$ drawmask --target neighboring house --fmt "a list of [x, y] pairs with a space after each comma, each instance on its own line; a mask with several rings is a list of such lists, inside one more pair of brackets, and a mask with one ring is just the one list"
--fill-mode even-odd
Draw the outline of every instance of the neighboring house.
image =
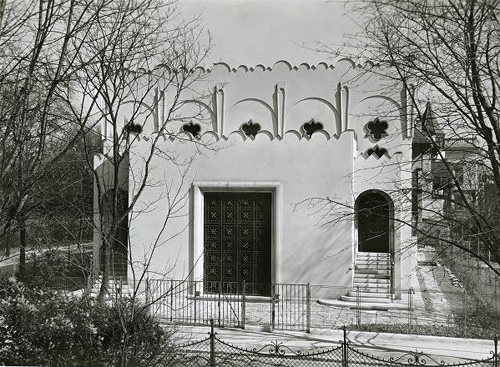
[[[456, 240], [464, 240], [463, 229], [460, 223], [466, 223], [472, 214], [464, 204], [462, 193], [467, 199], [468, 205], [476, 209], [484, 215], [485, 200], [491, 190], [488, 184], [489, 171], [486, 164], [479, 164], [478, 160], [480, 156], [480, 143], [477, 137], [470, 134], [459, 136], [458, 126], [446, 134], [439, 126], [439, 120], [435, 117], [429, 102], [421, 119], [416, 121], [414, 132], [413, 147], [413, 196], [412, 205], [414, 234], [419, 231], [420, 243], [435, 243], [439, 236], [447, 236], [450, 231], [454, 234]], [[449, 218], [457, 217], [456, 228], [448, 228]]]
[[[157, 131], [170, 103], [168, 90], [160, 91], [140, 107], [153, 112], [143, 121], [128, 154], [128, 171], [120, 184], [131, 198], [145, 174], [143, 162], [155, 134], [165, 134], [157, 148], [160, 154], [151, 160], [147, 186], [130, 216], [128, 256], [133, 260], [126, 275], [130, 280], [146, 269], [150, 278], [164, 276], [174, 279], [200, 280], [205, 282], [204, 292], [219, 291], [219, 282], [253, 284], [249, 294], [266, 295], [266, 288], [258, 285], [272, 283], [306, 283], [331, 286], [326, 297], [337, 298], [354, 285], [356, 272], [363, 273], [363, 266], [356, 267], [357, 257], [371, 253], [386, 253], [390, 268], [384, 275], [392, 286], [392, 293], [396, 298], [413, 286], [416, 244], [408, 224], [411, 220], [412, 144], [413, 132], [402, 88], [394, 85], [376, 73], [377, 69], [371, 65], [359, 66], [348, 60], [341, 60], [334, 66], [325, 64], [292, 66], [283, 60], [268, 68], [263, 66], [231, 68], [222, 62], [201, 72], [203, 77], [186, 89], [166, 131]], [[100, 234], [95, 233], [96, 255], [101, 241]], [[225, 292], [237, 291], [223, 285]], [[96, 167], [104, 161], [96, 159]]]

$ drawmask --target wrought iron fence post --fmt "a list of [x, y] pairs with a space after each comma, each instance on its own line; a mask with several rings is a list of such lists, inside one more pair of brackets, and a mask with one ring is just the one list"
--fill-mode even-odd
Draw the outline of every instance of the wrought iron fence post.
[[311, 292], [310, 283], [307, 283], [306, 288], [306, 332], [309, 333], [310, 333], [311, 329]]
[[[221, 295], [222, 285], [222, 281], [219, 281], [218, 294], [218, 300], [217, 304], [218, 308], [218, 324], [220, 328], [221, 326]], [[222, 326], [223, 328], [223, 325]]]
[[356, 286], [356, 322], [359, 327], [361, 324], [361, 301], [360, 290], [359, 286]]
[[174, 298], [174, 281], [175, 280], [171, 279], [170, 284], [170, 321], [174, 320], [173, 319], [173, 314], [174, 306], [173, 308]]
[[247, 281], [243, 280], [242, 285], [242, 297], [241, 316], [241, 328], [244, 329], [245, 329], [246, 309], [246, 282]]
[[408, 305], [407, 309], [408, 327], [408, 331], [411, 335], [412, 332], [413, 322], [413, 298], [414, 290], [413, 288], [409, 288], [408, 291]]
[[499, 367], [499, 358], [500, 356], [498, 350], [498, 335], [495, 335], [494, 338], [494, 360], [493, 358], [494, 363], [493, 366], [495, 367]]
[[214, 322], [213, 318], [211, 319], [210, 320], [210, 325], [211, 329], [210, 330], [210, 367], [214, 367], [216, 366], [215, 359], [215, 337], [214, 326]]
[[274, 283], [271, 283], [271, 323], [270, 328], [271, 326], [271, 331], [274, 331], [275, 327], [275, 294]]
[[464, 298], [463, 296], [464, 304], [464, 323], [463, 334], [464, 338], [467, 338], [467, 298], [466, 300], [467, 296], [465, 288], [464, 290]]
[[390, 260], [390, 298], [392, 303], [394, 300], [395, 291], [394, 278], [394, 256], [393, 251], [391, 251]]
[[194, 311], [193, 309], [194, 315], [194, 322], [196, 325], [197, 319], [197, 284], [195, 280], [194, 283], [194, 292], [193, 296], [194, 302]]
[[343, 333], [342, 352], [342, 367], [348, 367], [348, 355], [347, 340], [346, 331], [346, 327], [345, 325], [341, 328], [343, 329]]

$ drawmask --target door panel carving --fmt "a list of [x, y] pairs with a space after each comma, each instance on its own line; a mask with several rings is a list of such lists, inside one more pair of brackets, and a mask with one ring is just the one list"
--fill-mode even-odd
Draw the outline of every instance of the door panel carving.
[[[272, 193], [252, 193], [218, 192], [204, 194], [205, 205], [204, 268], [205, 292], [219, 292], [220, 281], [225, 284], [220, 291], [227, 293], [241, 293], [241, 284], [244, 280], [248, 285], [246, 294], [268, 294], [269, 283], [271, 282], [271, 209]], [[230, 285], [229, 283], [239, 283]]]

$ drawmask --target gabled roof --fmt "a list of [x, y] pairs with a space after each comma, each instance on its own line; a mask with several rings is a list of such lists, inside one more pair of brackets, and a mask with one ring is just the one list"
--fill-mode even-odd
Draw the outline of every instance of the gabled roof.
[[413, 158], [430, 151], [433, 147], [432, 141], [438, 144], [442, 144], [445, 136], [444, 132], [440, 127], [431, 106], [430, 102], [427, 102], [425, 110], [421, 117], [416, 120], [415, 124], [413, 142], [412, 141]]
[[416, 129], [420, 131], [424, 136], [444, 136], [444, 132], [440, 127], [438, 123], [434, 113], [430, 102], [427, 102], [426, 107], [421, 119], [417, 120], [417, 124]]

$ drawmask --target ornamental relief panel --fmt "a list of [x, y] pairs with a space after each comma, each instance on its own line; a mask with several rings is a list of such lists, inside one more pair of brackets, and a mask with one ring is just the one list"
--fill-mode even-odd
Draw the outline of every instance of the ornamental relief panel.
[[[245, 98], [235, 102], [230, 106], [227, 105], [225, 92], [223, 87], [216, 87], [210, 100], [210, 104], [200, 103], [193, 101], [184, 101], [185, 106], [190, 104], [198, 108], [199, 112], [184, 115], [203, 116], [202, 121], [194, 118], [171, 124], [174, 129], [178, 129], [177, 133], [184, 133], [189, 138], [200, 139], [205, 133], [210, 133], [220, 139], [228, 139], [229, 135], [234, 134], [240, 135], [244, 140], [253, 139], [259, 134], [267, 134], [271, 140], [276, 139], [281, 140], [285, 134], [295, 135], [299, 139], [310, 139], [314, 133], [320, 132], [328, 139], [339, 137], [343, 128], [347, 128], [347, 101], [348, 89], [339, 84], [337, 89], [333, 89], [331, 101], [321, 97], [307, 97], [295, 102], [288, 108], [286, 88], [285, 83], [277, 83], [269, 101], [253, 97]], [[174, 140], [176, 131], [172, 131], [170, 139]]]
[[[285, 83], [276, 83], [268, 101], [258, 98], [250, 97], [235, 101], [228, 100], [224, 86], [217, 86], [212, 90], [212, 94], [204, 101], [187, 100], [182, 102], [178, 114], [185, 117], [176, 121], [175, 116], [168, 125], [169, 139], [174, 140], [178, 134], [184, 134], [184, 138], [193, 139], [202, 139], [204, 135], [208, 134], [216, 140], [228, 140], [231, 135], [238, 135], [244, 140], [253, 140], [262, 135], [266, 136], [271, 140], [282, 140], [285, 135], [296, 136], [299, 140], [304, 139], [308, 140], [321, 134], [328, 140], [333, 138], [338, 139], [343, 131], [354, 129], [363, 131], [363, 135], [358, 135], [358, 140], [363, 137], [373, 144], [368, 146], [362, 144], [357, 148], [368, 157], [374, 154], [380, 157], [378, 153], [388, 156], [388, 151], [392, 148], [380, 145], [380, 141], [389, 136], [390, 123], [383, 117], [368, 118], [368, 112], [358, 110], [359, 104], [350, 113], [350, 89], [340, 83], [331, 90], [331, 98], [317, 97], [308, 97], [295, 101], [290, 101]], [[376, 98], [364, 98], [363, 104]], [[371, 114], [376, 111], [369, 109]]]

